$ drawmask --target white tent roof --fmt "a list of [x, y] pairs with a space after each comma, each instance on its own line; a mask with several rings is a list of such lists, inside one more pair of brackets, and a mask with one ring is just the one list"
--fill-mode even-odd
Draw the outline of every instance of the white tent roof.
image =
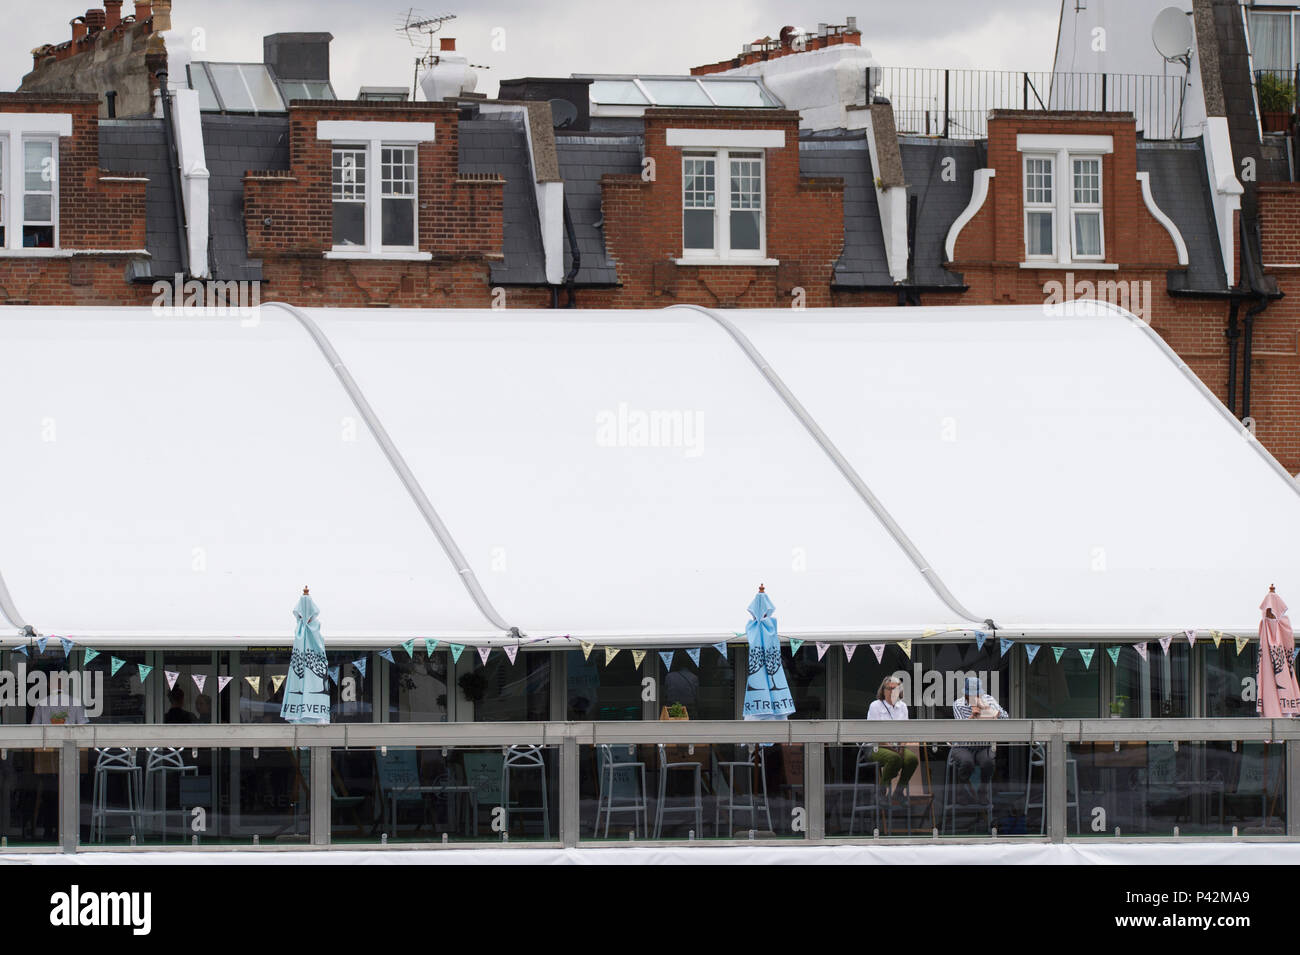
[[741, 629], [756, 585], [767, 584], [785, 637], [832, 640], [889, 639], [995, 623], [1011, 636], [1153, 636], [1189, 628], [1253, 632], [1264, 590], [1300, 593], [1292, 546], [1300, 531], [1300, 493], [1287, 475], [1149, 331], [1125, 312], [1051, 316], [1039, 308], [909, 308], [707, 313], [690, 307], [653, 311], [292, 310], [268, 304], [254, 317], [154, 315], [149, 309], [0, 308], [0, 433], [8, 453], [0, 484], [0, 614], [13, 626], [109, 644], [287, 644], [296, 595], [310, 583], [330, 643], [389, 644], [417, 636], [486, 644], [506, 632], [647, 644], [716, 642]]

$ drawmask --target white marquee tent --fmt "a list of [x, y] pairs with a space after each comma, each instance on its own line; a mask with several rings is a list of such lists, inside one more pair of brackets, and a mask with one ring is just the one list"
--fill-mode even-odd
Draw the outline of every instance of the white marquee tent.
[[712, 311], [686, 306], [654, 311], [300, 310], [268, 303], [250, 315], [158, 314], [147, 308], [0, 308], [0, 624], [109, 645], [258, 645], [291, 641], [294, 598], [309, 583], [330, 644], [383, 645], [423, 637], [483, 644], [528, 635], [667, 646], [721, 641], [744, 627], [745, 608], [760, 582], [773, 596], [784, 637], [838, 641], [916, 637], [931, 631], [987, 629], [1030, 638], [1151, 638], [1191, 628], [1253, 634], [1265, 590], [1299, 596], [1300, 489], [1143, 323], [1114, 308], [1076, 315], [1034, 307]]

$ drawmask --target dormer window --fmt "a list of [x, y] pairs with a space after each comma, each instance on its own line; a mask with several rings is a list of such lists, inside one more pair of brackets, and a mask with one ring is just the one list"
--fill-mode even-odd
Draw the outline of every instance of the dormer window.
[[0, 118], [0, 251], [14, 255], [59, 254], [59, 137], [71, 135], [71, 116], [67, 114], [41, 114], [1, 113]]
[[1023, 156], [1025, 267], [1088, 266], [1114, 268], [1105, 264], [1104, 223], [1102, 173], [1103, 156], [1113, 151], [1111, 136], [1019, 135], [1017, 144]]

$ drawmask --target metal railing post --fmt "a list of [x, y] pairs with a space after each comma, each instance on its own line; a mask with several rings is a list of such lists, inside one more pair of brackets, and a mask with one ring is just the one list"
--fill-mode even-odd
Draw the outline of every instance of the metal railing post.
[[60, 845], [63, 852], [73, 853], [77, 852], [79, 837], [79, 774], [78, 751], [76, 741], [64, 740], [59, 749], [58, 808]]
[[310, 841], [313, 846], [328, 846], [331, 840], [332, 818], [332, 752], [330, 746], [313, 746], [310, 750]]
[[1107, 74], [1102, 72], [1101, 77], [1101, 111], [1106, 113], [1108, 104], [1108, 95]]
[[1285, 774], [1286, 788], [1285, 800], [1286, 814], [1286, 834], [1291, 837], [1300, 836], [1300, 740], [1287, 740], [1285, 744], [1286, 770]]
[[560, 800], [560, 817], [559, 821], [560, 839], [565, 848], [576, 848], [579, 840], [580, 826], [579, 746], [576, 738], [570, 736], [563, 739], [560, 748], [559, 790]]
[[825, 840], [825, 744], [821, 742], [805, 743], [805, 769], [804, 780], [806, 821], [807, 825], [806, 838], [810, 841], [819, 842]]
[[1066, 746], [1063, 734], [1054, 732], [1049, 739], [1047, 753], [1047, 803], [1048, 823], [1047, 830], [1050, 841], [1054, 843], [1064, 842], [1066, 833]]
[[943, 125], [943, 137], [948, 139], [949, 133], [950, 111], [950, 70], [944, 69], [944, 102]]

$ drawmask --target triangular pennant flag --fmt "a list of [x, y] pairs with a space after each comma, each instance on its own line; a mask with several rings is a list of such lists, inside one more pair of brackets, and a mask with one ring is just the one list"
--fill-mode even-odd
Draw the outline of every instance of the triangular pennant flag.
[[408, 658], [413, 658], [414, 642], [414, 638], [401, 644], [402, 649], [408, 654]]
[[368, 662], [368, 658], [364, 656], [354, 660], [352, 664], [358, 671], [363, 678], [366, 677]]
[[744, 639], [746, 635], [744, 632], [733, 632], [733, 636], [737, 639]]
[[164, 671], [169, 690], [174, 689], [176, 681], [179, 676], [179, 672], [173, 671]]
[[857, 644], [844, 644], [843, 647], [847, 660], [851, 661], [854, 653], [857, 648]]
[[620, 651], [620, 648], [609, 646], [604, 646], [605, 660], [605, 664], [607, 667]]
[[632, 657], [635, 668], [639, 669], [648, 651], [640, 650], [632, 650]]
[[590, 654], [594, 647], [593, 643], [579, 641], [584, 655], [584, 660], [589, 660]]
[[391, 648], [387, 648], [378, 652], [379, 656], [391, 664], [395, 664], [395, 662]]
[[1249, 643], [1249, 638], [1242, 637], [1235, 638], [1237, 654], [1240, 655], [1243, 650]]
[[713, 648], [719, 652], [725, 659], [728, 655], [727, 642], [723, 641], [718, 643], [713, 644]]
[[138, 668], [139, 678], [142, 683], [148, 678], [154, 667], [143, 664], [137, 664]]
[[987, 634], [982, 631], [975, 631], [975, 635], [977, 646], [977, 651], [982, 651], [984, 644], [987, 639]]
[[206, 680], [206, 674], [197, 673], [192, 675], [192, 679], [199, 692], [203, 694]]
[[701, 648], [690, 648], [685, 650], [688, 656], [692, 661], [694, 665], [698, 668], [700, 660]]
[[476, 648], [482, 664], [485, 665], [491, 653], [492, 648], [489, 646], [484, 646]]
[[115, 676], [118, 671], [122, 668], [126, 661], [122, 659], [114, 657], [111, 657], [111, 668], [110, 675]]
[[1086, 649], [1080, 648], [1079, 652], [1084, 661], [1086, 669], [1090, 669], [1091, 661], [1095, 653], [1095, 650], [1090, 648]]
[[48, 637], [42, 636], [35, 639], [39, 654], [44, 654], [48, 641]]
[[1194, 629], [1188, 629], [1183, 632], [1187, 638], [1190, 645], [1194, 645], [1197, 637], [1197, 631]]
[[937, 635], [940, 631], [932, 629], [927, 629], [923, 631], [922, 638], [926, 638]]
[[1014, 643], [1013, 640], [1006, 638], [999, 638], [1000, 642], [1000, 656], [1005, 656]]
[[218, 683], [218, 695], [223, 692], [227, 685], [232, 681], [233, 677], [226, 675], [220, 675], [217, 677]]
[[911, 658], [912, 640], [911, 638], [898, 641], [898, 646], [909, 659]]
[[285, 681], [287, 674], [275, 674], [270, 677], [272, 688], [272, 694], [278, 692], [281, 686]]
[[1211, 633], [1216, 650], [1219, 648], [1222, 640], [1222, 633], [1216, 630], [1212, 630]]
[[884, 649], [885, 649], [885, 644], [872, 644], [870, 647], [876, 657], [878, 663], [882, 662]]
[[15, 652], [20, 652], [25, 656], [29, 656], [29, 651], [27, 645], [20, 644], [13, 648]]
[[84, 656], [83, 665], [88, 665], [95, 657], [99, 655], [99, 651], [98, 651], [88, 647], [83, 650]]
[[453, 657], [453, 664], [457, 663], [465, 648], [464, 645], [452, 644], [448, 644]]
[[243, 679], [249, 684], [252, 689], [254, 694], [260, 693], [261, 676], [247, 676]]
[[797, 654], [800, 648], [804, 645], [805, 641], [800, 639], [801, 640], [792, 639], [790, 642], [790, 650], [792, 658], [796, 654]]
[[65, 657], [69, 655], [75, 642], [69, 638], [61, 637], [59, 638]]
[[1036, 644], [1030, 644], [1026, 643], [1025, 646], [1027, 656], [1030, 663], [1032, 663], [1041, 646]]
[[1163, 652], [1167, 655], [1169, 651], [1170, 645], [1172, 640], [1172, 636], [1165, 636], [1158, 639]]
[[1148, 661], [1148, 646], [1146, 642], [1141, 642], [1133, 645], [1134, 648], [1139, 655], [1144, 661]]
[[667, 651], [659, 651], [659, 655], [663, 663], [665, 670], [670, 671], [672, 666], [674, 651], [671, 650]]
[[1121, 648], [1117, 646], [1107, 648], [1107, 653], [1112, 661], [1112, 665], [1118, 665], [1118, 658]]
[[341, 666], [329, 667], [328, 673], [331, 680], [335, 685], [339, 685], [341, 670]]
[[829, 647], [830, 643], [820, 642], [816, 642], [817, 656], [817, 660], [819, 661], [823, 658]]
[[431, 657], [435, 651], [439, 644], [439, 640], [435, 639], [425, 638], [425, 651], [427, 657]]
[[1052, 648], [1055, 658], [1055, 662], [1059, 663], [1066, 649], [1064, 646], [1053, 646]]
[[502, 648], [512, 665], [515, 663], [519, 647], [516, 645], [507, 644]]

